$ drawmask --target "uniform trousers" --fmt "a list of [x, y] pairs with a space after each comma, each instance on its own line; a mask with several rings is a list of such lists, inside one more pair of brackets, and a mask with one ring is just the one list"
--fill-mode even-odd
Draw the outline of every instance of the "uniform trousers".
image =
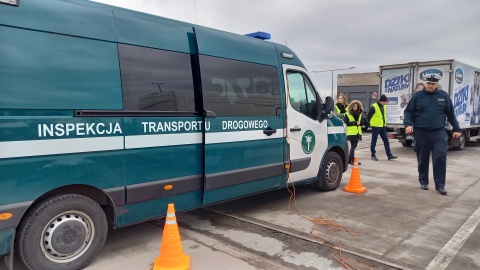
[[429, 130], [414, 128], [415, 146], [414, 148], [417, 155], [419, 179], [421, 185], [429, 185], [429, 163], [430, 153], [432, 154], [433, 174], [436, 189], [443, 188], [445, 187], [446, 175], [446, 159], [448, 147], [448, 137], [445, 129]]

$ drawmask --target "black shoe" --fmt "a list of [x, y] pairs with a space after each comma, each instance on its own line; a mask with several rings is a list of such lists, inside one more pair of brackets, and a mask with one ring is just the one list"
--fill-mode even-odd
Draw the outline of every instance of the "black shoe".
[[389, 156], [388, 159], [388, 160], [392, 160], [398, 158], [398, 156], [397, 156], [391, 155], [393, 156]]
[[375, 161], [378, 161], [378, 158], [375, 156], [371, 156], [371, 159]]
[[354, 165], [354, 163], [352, 162], [347, 163], [350, 165]]
[[419, 187], [423, 190], [428, 190], [428, 185], [422, 185]]
[[442, 195], [447, 195], [447, 192], [445, 188], [437, 188], [436, 190]]

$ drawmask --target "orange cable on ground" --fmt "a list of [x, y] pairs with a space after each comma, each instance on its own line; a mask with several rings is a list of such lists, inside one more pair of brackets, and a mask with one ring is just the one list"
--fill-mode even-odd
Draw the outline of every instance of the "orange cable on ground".
[[[334, 244], [326, 241], [324, 238], [314, 234], [315, 229], [320, 225], [324, 225], [327, 230], [335, 232], [343, 230], [347, 231], [350, 235], [355, 236], [359, 236], [362, 234], [360, 232], [348, 229], [348, 228], [336, 222], [337, 216], [333, 218], [329, 219], [321, 217], [313, 218], [303, 214], [303, 211], [298, 207], [295, 196], [296, 192], [295, 187], [293, 183], [291, 184], [293, 191], [290, 190], [288, 183], [289, 174], [287, 174], [287, 182], [286, 186], [290, 196], [288, 205], [288, 209], [289, 213], [299, 215], [303, 219], [311, 221], [314, 224], [311, 230], [310, 229], [309, 237], [318, 241], [319, 240], [323, 242], [328, 243], [334, 247], [333, 257], [342, 265], [344, 269], [351, 270], [374, 270], [371, 268], [355, 261], [355, 260], [342, 257], [342, 251], [341, 247]], [[291, 202], [293, 198], [295, 208], [299, 211], [297, 212], [291, 211]], [[336, 256], [338, 249], [339, 256]]]
[[[334, 251], [333, 256], [337, 261], [341, 263], [344, 269], [351, 270], [360, 270], [367, 269], [371, 270], [373, 269], [369, 267], [355, 261], [356, 260], [350, 259], [343, 259], [342, 256], [342, 251], [341, 246], [338, 246], [334, 245]], [[339, 256], [337, 257], [336, 255], [338, 249]], [[352, 261], [349, 264], [348, 260]], [[362, 268], [357, 268], [360, 267]]]

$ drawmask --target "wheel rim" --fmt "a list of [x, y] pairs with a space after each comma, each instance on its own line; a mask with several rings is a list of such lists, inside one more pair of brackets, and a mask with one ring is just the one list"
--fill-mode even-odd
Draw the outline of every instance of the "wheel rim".
[[327, 183], [335, 183], [337, 180], [340, 173], [339, 172], [339, 168], [338, 164], [334, 161], [332, 160], [327, 164], [325, 174]]
[[58, 215], [49, 222], [45, 227], [40, 241], [40, 245], [45, 256], [48, 260], [58, 263], [65, 263], [75, 260], [86, 252], [90, 246], [95, 233], [95, 228], [92, 220], [87, 214], [76, 211], [70, 211]]

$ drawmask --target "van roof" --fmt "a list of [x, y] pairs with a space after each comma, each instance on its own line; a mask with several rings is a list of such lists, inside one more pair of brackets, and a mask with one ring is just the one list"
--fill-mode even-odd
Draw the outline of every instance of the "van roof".
[[[19, 7], [0, 5], [0, 24], [13, 26], [22, 28], [99, 40], [122, 43], [187, 53], [195, 53], [276, 66], [286, 63], [305, 67], [292, 50], [283, 45], [197, 25], [131, 10], [96, 2], [81, 0], [64, 1], [60, 0], [22, 0]], [[281, 57], [281, 53], [288, 53], [294, 56], [293, 59], [285, 59]], [[196, 34], [198, 46], [198, 51], [190, 36]], [[168, 40], [164, 37], [168, 35]]]

